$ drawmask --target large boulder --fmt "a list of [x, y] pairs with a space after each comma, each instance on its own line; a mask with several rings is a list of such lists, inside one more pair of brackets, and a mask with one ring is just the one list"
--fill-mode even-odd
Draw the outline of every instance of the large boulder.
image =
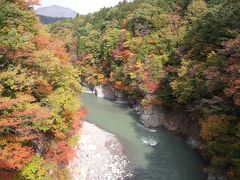
[[160, 126], [162, 121], [163, 121], [164, 117], [164, 113], [163, 108], [160, 107], [155, 105], [148, 105], [150, 106], [146, 106], [141, 109], [140, 114], [140, 120], [143, 124], [144, 126], [148, 128]]

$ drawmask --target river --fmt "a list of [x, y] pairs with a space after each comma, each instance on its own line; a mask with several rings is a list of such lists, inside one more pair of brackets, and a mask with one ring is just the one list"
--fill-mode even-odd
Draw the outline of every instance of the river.
[[182, 139], [174, 135], [166, 130], [161, 128], [153, 129], [145, 129], [138, 121], [138, 115], [131, 110], [128, 106], [119, 104], [102, 98], [98, 98], [91, 94], [83, 94], [81, 98], [84, 106], [88, 109], [88, 115], [86, 119], [88, 122], [93, 123], [99, 127], [115, 135], [123, 142], [125, 150], [130, 158], [131, 170], [137, 180], [204, 180], [201, 168], [201, 159], [197, 153], [189, 148], [182, 140]]

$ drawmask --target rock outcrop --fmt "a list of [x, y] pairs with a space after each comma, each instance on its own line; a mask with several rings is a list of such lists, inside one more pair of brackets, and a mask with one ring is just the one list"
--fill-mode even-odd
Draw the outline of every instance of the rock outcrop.
[[128, 104], [129, 103], [127, 98], [124, 93], [117, 91], [115, 93], [116, 101], [114, 102], [121, 104]]
[[101, 98], [105, 98], [113, 100], [115, 100], [116, 96], [115, 95], [115, 90], [109, 85], [99, 85], [95, 87], [94, 90], [96, 96]]
[[162, 126], [171, 131], [182, 134], [186, 137], [187, 141], [186, 141], [189, 146], [194, 149], [198, 149], [201, 145], [201, 143], [199, 139], [200, 131], [200, 125], [198, 120], [189, 116], [185, 109], [172, 108], [168, 108], [158, 105], [150, 105], [145, 107], [141, 107], [141, 106], [137, 104], [132, 108], [137, 112], [139, 112], [140, 116], [140, 122], [147, 128], [152, 128], [160, 126]]
[[162, 123], [164, 119], [164, 115], [163, 108], [160, 107], [155, 105], [151, 105], [141, 108], [140, 113], [140, 120], [143, 124], [145, 127], [149, 128], [153, 127], [157, 127], [161, 125], [161, 121]]
[[186, 108], [183, 107], [179, 108], [175, 107], [168, 108], [170, 107], [166, 108], [165, 109], [165, 116], [162, 125], [168, 129], [177, 133], [180, 133], [184, 135], [188, 138], [188, 144], [196, 147], [197, 146], [199, 146], [197, 141], [199, 141], [200, 131], [200, 126], [198, 118], [200, 117], [196, 117], [192, 114], [189, 114], [186, 109]]
[[84, 93], [90, 94], [94, 94], [94, 90], [93, 92], [90, 88], [83, 86], [82, 91]]

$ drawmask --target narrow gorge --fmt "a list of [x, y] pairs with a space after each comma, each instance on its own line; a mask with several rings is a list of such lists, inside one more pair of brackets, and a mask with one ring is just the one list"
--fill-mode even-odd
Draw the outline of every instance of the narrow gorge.
[[200, 150], [201, 145], [200, 138], [200, 126], [199, 122], [195, 119], [195, 120], [189, 116], [189, 112], [184, 107], [178, 108], [172, 108], [167, 106], [161, 105], [151, 105], [144, 107], [138, 102], [133, 103], [128, 99], [127, 95], [122, 92], [117, 91], [109, 85], [101, 85], [96, 87], [93, 91], [85, 91], [88, 93], [92, 93], [96, 95], [96, 97], [105, 98], [109, 100], [115, 101], [117, 103], [124, 104], [128, 104], [139, 116], [139, 123], [142, 123], [144, 127], [149, 128], [155, 128], [161, 126], [172, 132], [181, 136], [185, 138], [187, 144], [193, 149]]
[[0, 180], [145, 180], [240, 180], [240, 4], [239, 0], [93, 0], [86, 1], [25, 0], [0, 0]]
[[[90, 161], [92, 174], [97, 176], [88, 175], [92, 179], [112, 179], [137, 179], [141, 180], [148, 179], [164, 179], [173, 180], [177, 179], [182, 180], [193, 180], [191, 179], [201, 180], [205, 178], [202, 169], [202, 161], [198, 153], [189, 148], [181, 137], [176, 136], [162, 128], [147, 128], [142, 125], [139, 120], [139, 113], [126, 104], [118, 101], [97, 97], [92, 94], [83, 94], [81, 98], [83, 103], [88, 109], [88, 115], [86, 119], [87, 123], [92, 123], [101, 128], [113, 134], [122, 147], [115, 151], [115, 156], [118, 160], [111, 163], [107, 163], [99, 164], [101, 168], [94, 166], [100, 162], [97, 157], [95, 160]], [[102, 152], [98, 143], [105, 139], [100, 135], [98, 135], [98, 129], [88, 136], [98, 138], [87, 147], [96, 146], [98, 153]], [[102, 154], [105, 163], [110, 158], [115, 159], [110, 156], [106, 157], [103, 152]], [[79, 169], [85, 168], [88, 164], [83, 164]], [[108, 176], [112, 174], [118, 175], [120, 176]], [[107, 141], [104, 143], [107, 148]], [[99, 171], [104, 173], [99, 175]], [[81, 148], [79, 152], [83, 152]], [[104, 171], [104, 169], [108, 169], [108, 171]], [[85, 136], [84, 131], [82, 136]], [[88, 153], [92, 151], [89, 149]], [[123, 172], [119, 174], [116, 172]], [[95, 156], [89, 156], [93, 158]]]

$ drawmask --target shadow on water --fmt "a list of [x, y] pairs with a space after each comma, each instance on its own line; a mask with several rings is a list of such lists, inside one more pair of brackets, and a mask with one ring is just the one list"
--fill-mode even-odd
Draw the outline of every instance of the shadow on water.
[[88, 121], [97, 125], [97, 126], [114, 134], [123, 142], [124, 147], [130, 157], [131, 165], [131, 170], [135, 177], [125, 179], [150, 180], [202, 180], [204, 179], [201, 167], [201, 159], [197, 153], [186, 146], [181, 139], [162, 128], [152, 129], [148, 129], [141, 125], [138, 120], [139, 119], [139, 115], [133, 111], [125, 104], [120, 104], [104, 99], [96, 98], [92, 95], [83, 95], [83, 104], [88, 108], [89, 112], [87, 119]]

